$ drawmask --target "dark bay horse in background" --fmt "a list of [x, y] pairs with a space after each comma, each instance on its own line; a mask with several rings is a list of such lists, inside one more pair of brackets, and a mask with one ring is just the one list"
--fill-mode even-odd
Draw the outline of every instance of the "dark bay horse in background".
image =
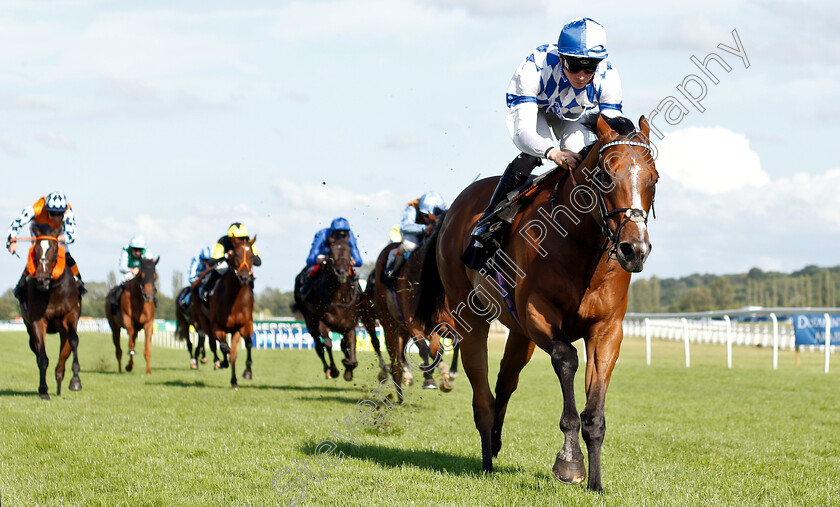
[[60, 354], [55, 372], [57, 387], [57, 394], [61, 395], [61, 387], [65, 372], [66, 361], [72, 351], [73, 356], [72, 375], [69, 385], [70, 391], [78, 391], [82, 388], [79, 376], [78, 347], [79, 338], [76, 330], [81, 311], [81, 299], [76, 282], [70, 270], [65, 268], [65, 255], [64, 246], [59, 244], [57, 237], [61, 230], [47, 227], [34, 228], [36, 235], [27, 265], [29, 275], [25, 286], [26, 296], [26, 303], [20, 305], [21, 314], [30, 338], [30, 348], [35, 354], [40, 373], [39, 393], [42, 400], [50, 400], [46, 383], [46, 372], [49, 362], [45, 347], [45, 338], [48, 333], [60, 333]]
[[[608, 121], [599, 116], [597, 122], [598, 141], [574, 171], [555, 170], [552, 177], [526, 190], [530, 202], [512, 219], [510, 231], [499, 252], [495, 252], [484, 273], [468, 270], [459, 259], [470, 239], [470, 233], [495, 187], [497, 177], [479, 181], [466, 188], [450, 207], [437, 242], [437, 267], [442, 285], [427, 284], [422, 317], [440, 307], [439, 292], [444, 291], [461, 345], [463, 366], [473, 387], [474, 422], [480, 434], [483, 471], [493, 471], [492, 459], [501, 450], [501, 434], [508, 401], [517, 386], [520, 372], [529, 361], [536, 345], [549, 354], [560, 384], [564, 400], [560, 426], [566, 438], [553, 467], [553, 475], [563, 483], [578, 484], [587, 478], [579, 439], [580, 430], [586, 444], [589, 458], [588, 489], [601, 491], [601, 448], [605, 432], [605, 395], [622, 341], [622, 320], [626, 310], [630, 273], [641, 271], [651, 248], [646, 227], [658, 177], [648, 142], [649, 124], [642, 116], [639, 133], [624, 117]], [[495, 399], [488, 383], [487, 338], [489, 322], [496, 316], [510, 330], [496, 385]], [[583, 337], [587, 355], [585, 381], [586, 405], [579, 417], [576, 411], [573, 383], [579, 357], [572, 343]], [[502, 272], [514, 307], [506, 311], [505, 297], [491, 272]], [[425, 307], [435, 295], [438, 301]]]
[[[198, 294], [198, 280], [195, 284], [185, 287], [179, 294], [175, 301], [176, 327], [176, 337], [180, 340], [185, 340], [190, 359], [190, 369], [198, 369], [199, 360], [203, 365], [207, 363], [205, 344], [207, 340], [214, 355], [214, 369], [223, 367], [218, 357], [216, 341], [212, 339], [208, 340], [207, 333], [200, 327], [200, 302]], [[186, 294], [190, 293], [190, 300], [185, 309], [179, 303]], [[195, 329], [197, 336], [195, 347], [190, 337], [190, 325]]]
[[[247, 353], [246, 366], [242, 378], [252, 379], [251, 355], [253, 328], [253, 307], [254, 303], [253, 286], [254, 279], [253, 266], [254, 257], [252, 247], [257, 238], [255, 234], [254, 239], [232, 238], [233, 250], [227, 254], [228, 268], [219, 280], [214, 293], [208, 297], [207, 307], [199, 302], [196, 294], [193, 294], [192, 300], [199, 308], [199, 327], [207, 333], [211, 340], [217, 340], [225, 359], [230, 358], [231, 374], [231, 384], [233, 388], [238, 389], [235, 364], [237, 357], [240, 339], [244, 339]], [[228, 346], [226, 334], [231, 333], [231, 342]]]
[[306, 271], [305, 267], [295, 279], [293, 311], [299, 312], [303, 315], [309, 334], [313, 338], [316, 351], [322, 362], [325, 379], [338, 378], [339, 372], [333, 359], [332, 342], [328, 332], [332, 331], [342, 335], [341, 348], [345, 357], [342, 361], [345, 368], [344, 378], [347, 382], [353, 379], [353, 371], [358, 365], [356, 354], [356, 327], [359, 317], [359, 307], [362, 297], [361, 287], [353, 272], [351, 248], [347, 236], [328, 236], [327, 241], [329, 251], [322, 269], [309, 281], [310, 289], [306, 294], [301, 294], [301, 287]]
[[117, 302], [118, 313], [113, 315], [110, 311], [111, 303], [121, 289], [119, 286], [112, 288], [105, 299], [105, 309], [112, 335], [118, 366], [118, 371], [122, 372], [121, 358], [122, 352], [120, 341], [120, 328], [125, 328], [128, 336], [129, 360], [125, 368], [127, 372], [132, 371], [135, 352], [135, 342], [141, 328], [144, 332], [144, 356], [146, 363], [146, 374], [151, 375], [150, 359], [151, 355], [150, 348], [153, 334], [156, 305], [155, 301], [156, 289], [156, 266], [159, 261], [159, 257], [155, 259], [142, 259], [138, 274], [126, 283]]
[[[394, 273], [393, 289], [386, 282], [386, 267], [389, 254], [399, 247], [399, 243], [391, 243], [380, 252], [374, 270], [375, 303], [384, 333], [386, 344], [391, 362], [391, 374], [397, 385], [409, 385], [414, 382], [410, 366], [415, 366], [424, 376], [423, 388], [437, 388], [432, 373], [436, 365], [441, 371], [440, 389], [445, 392], [451, 391], [454, 387], [447, 365], [441, 360], [443, 352], [440, 346], [439, 335], [430, 331], [425, 322], [418, 322], [414, 317], [419, 304], [420, 288], [423, 282], [421, 276], [426, 257], [435, 255], [434, 240], [435, 232], [431, 232], [429, 238], [420, 246], [412, 252], [398, 273]], [[422, 365], [405, 357], [406, 347], [413, 341], [420, 354]], [[428, 336], [430, 344], [422, 339]], [[430, 357], [435, 357], [434, 361], [430, 365]]]

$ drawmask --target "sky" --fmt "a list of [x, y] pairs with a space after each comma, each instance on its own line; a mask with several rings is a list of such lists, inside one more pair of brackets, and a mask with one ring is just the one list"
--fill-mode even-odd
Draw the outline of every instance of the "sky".
[[[365, 261], [374, 260], [407, 202], [432, 189], [451, 202], [474, 178], [500, 174], [517, 152], [505, 128], [505, 91], [515, 68], [537, 45], [554, 42], [565, 22], [586, 15], [606, 26], [610, 59], [621, 74], [625, 114], [633, 120], [650, 115], [667, 96], [678, 98], [689, 113], [670, 126], [661, 113], [652, 120], [664, 137], [658, 140], [656, 219], [648, 224], [653, 250], [641, 276], [675, 277], [696, 273], [738, 273], [754, 267], [792, 272], [809, 264], [840, 265], [840, 159], [832, 152], [837, 143], [840, 87], [840, 3], [721, 0], [675, 4], [671, 2], [553, 2], [538, 0], [368, 0], [119, 2], [104, 0], [0, 0], [0, 220], [5, 227], [25, 207], [53, 190], [66, 193], [76, 215], [79, 235], [70, 249], [86, 280], [105, 281], [109, 271], [117, 271], [120, 250], [134, 234], [143, 234], [151, 251], [159, 256], [160, 289], [170, 294], [173, 272], [187, 273], [191, 257], [226, 233], [229, 223], [241, 220], [256, 239], [264, 265], [256, 268], [258, 292], [267, 286], [289, 291], [307, 256], [314, 233], [339, 215], [350, 220]], [[0, 290], [15, 285], [25, 263], [7, 252], [0, 255]], [[703, 79], [705, 94], [696, 108], [676, 88], [691, 74]], [[717, 85], [690, 61], [716, 52], [732, 70], [710, 63]], [[737, 49], [736, 30], [745, 59], [717, 47], [721, 44]], [[685, 88], [699, 96], [702, 86], [695, 81]]]

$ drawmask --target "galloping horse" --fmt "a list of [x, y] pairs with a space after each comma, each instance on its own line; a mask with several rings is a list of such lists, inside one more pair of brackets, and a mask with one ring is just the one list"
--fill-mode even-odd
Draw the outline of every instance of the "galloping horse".
[[[190, 369], [198, 369], [199, 360], [203, 365], [207, 363], [205, 344], [207, 333], [200, 327], [200, 303], [197, 291], [197, 284], [185, 287], [179, 294], [175, 301], [176, 327], [176, 335], [179, 340], [185, 340], [190, 359]], [[218, 359], [216, 341], [210, 338], [209, 343], [214, 356], [214, 367], [217, 369], [221, 368], [221, 363]], [[185, 310], [179, 303], [186, 293], [190, 293], [190, 301]], [[190, 336], [190, 326], [194, 327], [197, 334], [197, 341], [194, 348]]]
[[[405, 348], [412, 340], [417, 347], [423, 361], [422, 371], [424, 378], [423, 388], [437, 388], [432, 374], [435, 364], [441, 369], [441, 391], [450, 392], [454, 387], [447, 365], [440, 359], [442, 352], [437, 333], [429, 336], [430, 346], [421, 338], [427, 336], [428, 329], [425, 322], [419, 322], [414, 318], [419, 302], [422, 270], [426, 257], [435, 255], [433, 231], [429, 238], [409, 256], [398, 273], [394, 273], [395, 280], [393, 289], [385, 283], [387, 260], [391, 252], [399, 247], [399, 243], [391, 243], [381, 251], [374, 270], [375, 302], [383, 329], [391, 363], [391, 374], [397, 385], [411, 385], [413, 377], [405, 357]], [[429, 366], [430, 355], [435, 357], [433, 364]]]
[[120, 328], [125, 328], [128, 336], [129, 356], [129, 361], [125, 368], [127, 372], [132, 371], [135, 352], [135, 342], [141, 328], [144, 332], [144, 356], [146, 363], [146, 374], [151, 376], [150, 359], [150, 348], [152, 339], [156, 306], [155, 299], [156, 266], [159, 261], [159, 257], [155, 259], [142, 259], [138, 274], [125, 284], [117, 302], [118, 311], [116, 315], [110, 312], [111, 303], [120, 289], [119, 286], [112, 288], [105, 299], [105, 307], [115, 349], [118, 366], [118, 371], [122, 372], [121, 360], [122, 352], [120, 341]]
[[[293, 310], [298, 311], [303, 315], [309, 334], [313, 338], [317, 354], [322, 362], [325, 379], [338, 378], [339, 372], [334, 362], [332, 351], [332, 341], [328, 332], [333, 331], [342, 335], [341, 348], [345, 358], [341, 361], [345, 367], [344, 378], [347, 382], [353, 379], [353, 371], [358, 365], [356, 354], [356, 327], [359, 316], [359, 305], [363, 293], [356, 277], [351, 274], [352, 262], [351, 248], [347, 238], [328, 236], [327, 240], [329, 252], [320, 275], [316, 275], [310, 282], [311, 288], [305, 295], [300, 292], [306, 268], [300, 272], [295, 281]], [[329, 364], [324, 353], [329, 357]]]
[[[474, 420], [480, 435], [483, 471], [493, 471], [492, 459], [501, 450], [501, 433], [508, 401], [517, 386], [520, 372], [530, 359], [535, 345], [549, 354], [560, 383], [564, 401], [560, 424], [565, 440], [552, 469], [557, 480], [575, 485], [587, 479], [578, 434], [581, 429], [589, 454], [588, 489], [601, 491], [601, 448], [605, 432], [604, 403], [607, 388], [619, 351], [631, 272], [640, 272], [651, 249], [646, 226], [658, 176], [648, 142], [649, 123], [641, 116], [639, 133], [624, 117], [609, 121], [597, 117], [598, 140], [574, 172], [555, 169], [551, 175], [517, 196], [530, 201], [511, 221], [511, 229], [501, 248], [488, 262], [489, 270], [469, 271], [458, 259], [470, 240], [470, 232], [496, 184], [496, 178], [480, 180], [464, 190], [450, 208], [437, 242], [437, 265], [442, 285], [425, 287], [432, 297], [444, 289], [462, 351], [463, 366], [473, 387]], [[488, 383], [487, 338], [489, 322], [496, 317], [510, 330], [496, 386], [495, 399]], [[576, 411], [573, 382], [578, 365], [577, 351], [571, 343], [583, 337], [587, 355], [585, 382], [586, 406], [579, 417]], [[502, 275], [504, 284], [493, 278], [493, 270]], [[423, 316], [428, 315], [434, 304], [424, 307]]]
[[45, 347], [45, 334], [58, 332], [60, 336], [60, 355], [55, 372], [57, 387], [57, 394], [61, 395], [61, 385], [64, 377], [66, 362], [72, 350], [73, 358], [72, 370], [73, 374], [68, 387], [72, 391], [78, 391], [82, 388], [79, 376], [78, 347], [79, 338], [76, 329], [81, 310], [81, 298], [73, 276], [69, 269], [65, 269], [65, 247], [59, 243], [57, 238], [61, 230], [38, 226], [27, 264], [28, 278], [25, 289], [27, 302], [20, 305], [21, 313], [30, 338], [30, 349], [35, 353], [40, 372], [39, 392], [41, 399], [50, 400], [46, 383], [46, 372], [49, 362]]
[[[207, 306], [200, 304], [194, 294], [193, 300], [200, 306], [199, 319], [200, 328], [217, 341], [225, 357], [230, 357], [232, 387], [238, 389], [235, 364], [240, 340], [244, 338], [247, 352], [246, 367], [243, 373], [243, 378], [252, 379], [251, 363], [251, 355], [253, 328], [253, 284], [254, 280], [253, 267], [254, 255], [251, 247], [257, 239], [256, 234], [253, 239], [231, 238], [234, 247], [228, 254], [227, 262], [229, 267], [219, 281], [215, 291], [208, 299]], [[231, 333], [231, 345], [227, 344], [226, 333]]]

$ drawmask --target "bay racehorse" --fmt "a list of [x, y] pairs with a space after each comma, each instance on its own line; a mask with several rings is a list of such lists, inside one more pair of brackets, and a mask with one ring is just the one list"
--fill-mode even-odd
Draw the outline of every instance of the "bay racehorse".
[[[602, 491], [601, 448], [605, 433], [604, 398], [622, 341], [622, 320], [626, 310], [630, 273], [641, 271], [651, 248], [646, 227], [658, 177], [648, 139], [649, 124], [642, 116], [639, 133], [625, 117], [608, 121], [597, 116], [598, 140], [574, 171], [556, 169], [538, 185], [532, 185], [520, 194], [523, 209], [511, 218], [510, 230], [501, 247], [480, 272], [467, 269], [459, 259], [470, 239], [470, 234], [496, 184], [496, 178], [485, 179], [468, 186], [452, 204], [437, 241], [438, 286], [429, 283], [429, 297], [443, 289], [462, 353], [463, 366], [472, 385], [474, 420], [480, 435], [483, 471], [493, 471], [492, 459], [501, 450], [501, 433], [508, 402], [517, 385], [520, 373], [537, 346], [549, 355], [563, 394], [563, 407], [560, 425], [565, 440], [553, 467], [553, 475], [563, 483], [579, 484], [587, 478], [579, 438], [579, 430], [587, 446], [589, 461], [588, 489]], [[497, 317], [509, 330], [494, 397], [488, 382], [487, 334], [490, 321]], [[579, 417], [576, 411], [573, 382], [579, 359], [572, 342], [583, 337], [587, 359], [585, 378], [586, 405]], [[441, 305], [424, 295], [424, 318]]]
[[57, 240], [60, 230], [41, 227], [35, 229], [34, 245], [30, 249], [27, 265], [26, 298], [20, 306], [21, 312], [30, 340], [30, 348], [35, 354], [40, 373], [39, 395], [44, 400], [50, 400], [46, 383], [46, 372], [49, 362], [46, 352], [45, 343], [46, 334], [58, 332], [60, 336], [60, 354], [55, 372], [57, 387], [57, 394], [60, 395], [66, 362], [72, 351], [73, 357], [72, 369], [73, 375], [69, 384], [70, 391], [78, 391], [82, 388], [79, 376], [78, 348], [79, 338], [76, 330], [81, 311], [81, 299], [76, 282], [70, 270], [65, 268], [65, 247]]
[[[253, 268], [254, 256], [252, 246], [257, 239], [256, 234], [253, 239], [231, 237], [233, 249], [226, 254], [228, 267], [217, 283], [215, 291], [209, 297], [206, 305], [199, 302], [196, 293], [192, 299], [199, 307], [199, 327], [205, 331], [211, 340], [216, 340], [226, 361], [230, 357], [231, 375], [231, 384], [233, 388], [238, 389], [235, 364], [240, 340], [244, 339], [247, 353], [246, 366], [242, 378], [252, 379], [251, 355], [253, 328], [253, 307], [254, 303], [253, 286], [254, 279]], [[227, 343], [227, 333], [231, 333], [231, 344]]]
[[[413, 380], [412, 369], [418, 369], [424, 376], [423, 388], [437, 388], [432, 373], [436, 365], [441, 371], [441, 391], [450, 392], [454, 387], [447, 365], [441, 360], [443, 352], [440, 346], [439, 335], [427, 328], [426, 322], [420, 322], [415, 317], [420, 298], [420, 288], [423, 282], [421, 277], [426, 256], [435, 256], [434, 239], [436, 229], [430, 229], [430, 236], [417, 248], [411, 254], [398, 272], [393, 274], [394, 280], [386, 284], [386, 267], [390, 253], [399, 247], [399, 243], [391, 243], [382, 250], [378, 257], [374, 271], [375, 302], [391, 362], [391, 374], [397, 385], [409, 385]], [[410, 353], [412, 343], [417, 348], [423, 363], [405, 355]], [[429, 360], [432, 356], [436, 359], [430, 365]], [[428, 335], [429, 344], [425, 339]]]
[[[219, 369], [228, 365], [226, 356], [224, 366], [218, 357], [216, 339], [207, 340], [207, 333], [201, 328], [199, 314], [201, 310], [198, 292], [198, 285], [199, 279], [192, 285], [182, 289], [175, 301], [176, 325], [176, 338], [186, 341], [187, 350], [190, 357], [190, 369], [198, 369], [199, 362], [205, 365], [208, 361], [206, 355], [205, 342], [208, 341], [214, 356], [214, 368]], [[190, 335], [190, 325], [195, 329], [197, 337], [194, 347]], [[189, 302], [182, 307], [181, 302], [188, 292], [190, 295]]]
[[[124, 287], [118, 286], [111, 289], [105, 299], [105, 309], [112, 335], [118, 366], [118, 371], [122, 371], [121, 359], [122, 355], [120, 340], [120, 334], [121, 328], [125, 328], [128, 336], [129, 360], [125, 368], [129, 372], [133, 370], [133, 362], [135, 354], [135, 343], [140, 330], [144, 331], [144, 356], [146, 363], [146, 374], [151, 375], [150, 359], [151, 355], [150, 349], [153, 335], [156, 306], [155, 298], [156, 292], [156, 266], [159, 261], [159, 257], [155, 259], [142, 259], [137, 275], [130, 280], [124, 283]], [[116, 314], [111, 312], [111, 301], [117, 298], [116, 305], [117, 310]]]
[[359, 307], [362, 296], [362, 290], [353, 270], [351, 248], [345, 231], [335, 231], [340, 234], [328, 236], [326, 241], [329, 248], [323, 267], [309, 281], [310, 288], [304, 294], [300, 291], [306, 271], [305, 267], [295, 279], [293, 311], [298, 311], [303, 315], [309, 334], [313, 338], [316, 352], [321, 360], [326, 379], [338, 378], [339, 372], [334, 362], [332, 351], [332, 341], [328, 332], [332, 331], [342, 335], [341, 348], [345, 357], [342, 361], [345, 371], [343, 376], [346, 381], [352, 381], [353, 371], [358, 365], [356, 354], [356, 327], [359, 317]]

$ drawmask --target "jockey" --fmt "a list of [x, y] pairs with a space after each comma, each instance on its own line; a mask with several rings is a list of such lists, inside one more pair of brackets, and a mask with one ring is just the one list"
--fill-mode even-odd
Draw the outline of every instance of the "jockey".
[[[580, 151], [598, 141], [594, 131], [592, 118], [599, 114], [609, 117], [622, 116], [622, 92], [618, 72], [607, 59], [606, 34], [603, 26], [589, 18], [577, 18], [568, 22], [562, 29], [557, 44], [541, 45], [520, 64], [509, 84], [506, 97], [509, 110], [506, 122], [514, 144], [521, 152], [508, 166], [500, 179], [488, 205], [471, 234], [473, 240], [461, 258], [473, 270], [482, 266], [493, 235], [491, 229], [500, 219], [487, 219], [508, 194], [524, 182], [536, 166], [542, 165], [541, 157], [571, 171], [577, 166], [581, 159]], [[560, 146], [555, 146], [552, 140], [552, 131]]]
[[[241, 222], [235, 222], [229, 226], [227, 236], [222, 236], [212, 248], [211, 254], [208, 264], [208, 268], [213, 268], [209, 275], [204, 276], [199, 287], [199, 293], [200, 299], [207, 304], [207, 298], [214, 293], [216, 283], [227, 270], [228, 266], [226, 259], [228, 254], [234, 250], [233, 238], [239, 238], [246, 241], [250, 240], [247, 229]], [[253, 266], [261, 266], [261, 260], [256, 245], [252, 245], [253, 261]]]
[[143, 259], [155, 259], [146, 249], [145, 240], [142, 234], [131, 238], [129, 244], [123, 247], [120, 258], [120, 263], [119, 270], [123, 275], [123, 284], [129, 281], [135, 277], [139, 271]]
[[431, 231], [439, 216], [448, 209], [445, 202], [440, 194], [430, 190], [417, 199], [408, 203], [403, 211], [399, 228], [402, 240], [398, 249], [392, 250], [389, 254], [385, 270], [389, 277], [393, 276], [401, 267], [410, 254], [419, 246]]
[[178, 303], [185, 315], [190, 304], [192, 291], [191, 288], [202, 276], [209, 269], [212, 256], [211, 247], [205, 246], [198, 255], [192, 258], [189, 270], [188, 280], [190, 285], [181, 292]]
[[125, 289], [126, 283], [133, 279], [138, 273], [143, 259], [155, 259], [146, 249], [145, 240], [142, 235], [138, 235], [131, 238], [128, 245], [124, 246], [121, 252], [119, 270], [123, 276], [123, 280], [118, 290], [114, 293], [113, 297], [110, 301], [110, 311], [112, 315], [116, 315], [118, 311], [119, 302]]
[[[41, 225], [60, 230], [57, 240], [67, 246], [75, 241], [76, 229], [75, 217], [65, 195], [59, 192], [52, 192], [22, 210], [18, 217], [11, 222], [7, 234], [6, 246], [10, 253], [15, 254], [17, 247], [17, 240], [21, 231], [27, 223], [32, 222], [31, 229], [32, 236], [38, 236], [36, 228]], [[65, 247], [66, 266], [71, 270], [81, 295], [87, 292], [75, 261]], [[26, 270], [25, 270], [14, 290], [15, 295], [22, 304], [25, 298]]]
[[348, 220], [342, 217], [338, 217], [331, 221], [330, 227], [321, 229], [315, 234], [306, 263], [307, 268], [305, 269], [300, 291], [305, 294], [308, 291], [309, 283], [320, 270], [324, 264], [326, 257], [330, 251], [327, 241], [328, 237], [332, 237], [338, 239], [343, 238], [347, 238], [351, 250], [352, 266], [361, 266], [363, 262]]

